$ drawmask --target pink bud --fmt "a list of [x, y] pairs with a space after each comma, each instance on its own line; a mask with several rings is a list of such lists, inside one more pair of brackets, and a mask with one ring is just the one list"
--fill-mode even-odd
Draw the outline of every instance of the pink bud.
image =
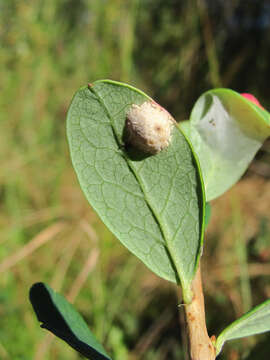
[[256, 96], [255, 98], [252, 94], [246, 93], [241, 93], [241, 95], [253, 103], [258, 106], [262, 109], [265, 110], [263, 107], [256, 98]]

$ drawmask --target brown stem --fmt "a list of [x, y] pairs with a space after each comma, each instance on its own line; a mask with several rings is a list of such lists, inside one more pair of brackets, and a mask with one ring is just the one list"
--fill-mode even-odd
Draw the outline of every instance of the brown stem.
[[189, 346], [190, 356], [191, 360], [213, 360], [216, 358], [215, 353], [215, 349], [211, 340], [208, 335], [205, 320], [204, 296], [203, 293], [201, 276], [200, 265], [192, 283], [193, 298], [190, 304], [185, 305], [185, 311], [188, 331], [189, 341]]

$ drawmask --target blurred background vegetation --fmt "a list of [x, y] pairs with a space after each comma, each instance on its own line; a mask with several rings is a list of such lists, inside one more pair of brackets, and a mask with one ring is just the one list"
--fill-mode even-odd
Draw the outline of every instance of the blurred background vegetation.
[[[65, 132], [65, 115], [72, 96], [78, 87], [100, 78], [109, 78], [130, 83], [146, 92], [167, 109], [180, 121], [187, 118], [195, 101], [202, 92], [214, 87], [228, 87], [240, 92], [252, 92], [266, 108], [270, 110], [270, 6], [268, 0], [186, 0], [0, 0], [0, 227], [0, 359], [71, 360], [81, 357], [63, 343], [41, 330], [28, 301], [28, 290], [35, 281], [44, 281], [68, 297], [84, 316], [93, 331], [115, 360], [137, 360], [185, 359], [185, 338], [180, 324], [184, 321], [177, 305], [182, 299], [173, 285], [156, 277], [126, 250], [103, 225], [84, 198], [71, 166]], [[213, 202], [212, 217], [207, 233], [203, 262], [203, 272], [206, 296], [207, 318], [210, 335], [217, 333], [225, 326], [255, 305], [270, 297], [270, 246], [270, 181], [270, 143], [266, 142], [242, 180], [221, 198]], [[220, 359], [267, 359], [270, 349], [269, 335], [265, 334], [227, 344]]]

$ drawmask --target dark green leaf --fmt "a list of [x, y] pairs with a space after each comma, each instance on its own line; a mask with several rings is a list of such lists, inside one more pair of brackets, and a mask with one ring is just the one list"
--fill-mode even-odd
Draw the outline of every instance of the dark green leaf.
[[66, 342], [72, 347], [87, 358], [93, 360], [109, 360], [111, 359], [106, 353], [101, 344], [98, 343], [94, 336], [90, 331], [87, 325], [81, 316], [69, 302], [62, 296], [54, 291], [47, 285], [43, 283], [36, 283], [31, 287], [29, 297], [30, 295], [30, 300], [38, 319], [42, 323], [41, 327], [48, 330]]

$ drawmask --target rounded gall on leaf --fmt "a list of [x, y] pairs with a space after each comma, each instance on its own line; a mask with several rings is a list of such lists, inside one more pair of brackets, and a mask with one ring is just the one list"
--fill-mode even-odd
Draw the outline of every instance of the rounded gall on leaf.
[[168, 147], [171, 140], [171, 132], [175, 122], [171, 115], [166, 110], [156, 103], [152, 101], [147, 101], [140, 105], [133, 104], [130, 108], [126, 116], [127, 142], [131, 144], [135, 147], [146, 153], [155, 154]]

